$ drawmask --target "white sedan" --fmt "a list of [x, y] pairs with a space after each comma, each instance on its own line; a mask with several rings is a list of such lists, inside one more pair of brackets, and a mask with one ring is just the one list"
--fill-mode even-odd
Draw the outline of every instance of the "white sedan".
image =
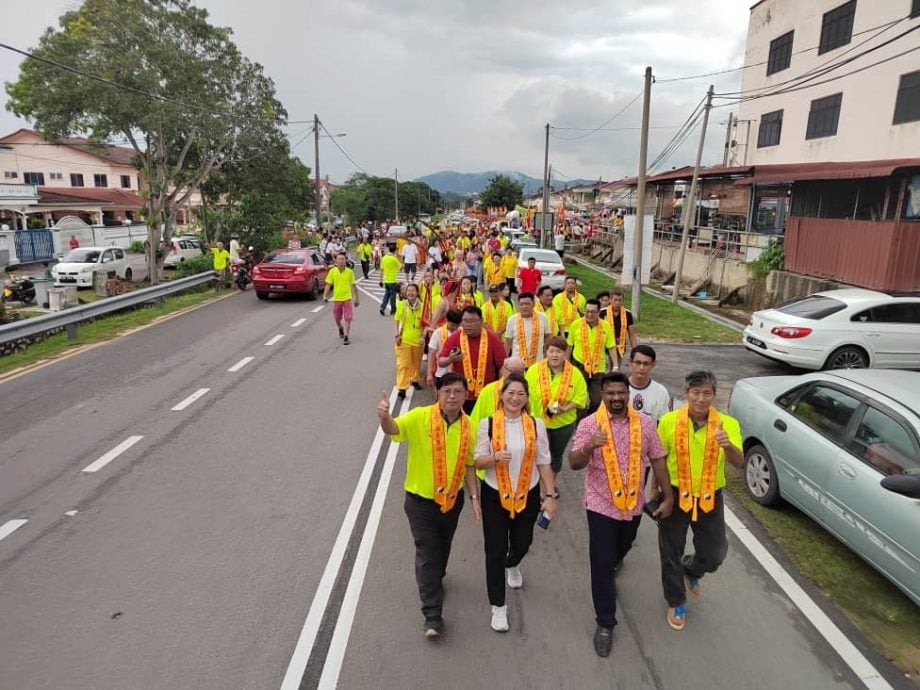
[[204, 252], [200, 243], [197, 239], [186, 237], [180, 237], [171, 239], [171, 249], [164, 261], [164, 267], [174, 268], [187, 259], [195, 258], [203, 255]]
[[518, 259], [519, 268], [528, 268], [528, 259], [532, 257], [536, 258], [536, 268], [541, 271], [541, 286], [549, 286], [556, 290], [563, 289], [566, 276], [566, 270], [562, 258], [554, 251], [540, 248], [522, 247]]
[[127, 261], [124, 250], [118, 247], [81, 247], [70, 252], [56, 265], [51, 269], [55, 287], [67, 286], [88, 287], [93, 286], [93, 275], [97, 272], [113, 273], [119, 277], [129, 281], [132, 279], [132, 270]]
[[814, 370], [877, 367], [905, 369], [920, 369], [920, 293], [906, 294], [889, 294], [861, 288], [846, 288], [821, 292], [790, 302], [775, 308], [755, 312], [743, 334], [743, 343], [746, 348], [765, 357], [800, 368]]

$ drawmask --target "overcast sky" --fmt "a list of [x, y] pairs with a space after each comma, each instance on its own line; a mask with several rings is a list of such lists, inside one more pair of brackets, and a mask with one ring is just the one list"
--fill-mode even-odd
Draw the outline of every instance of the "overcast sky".
[[[583, 0], [573, 4], [540, 0], [331, 0], [197, 0], [210, 11], [212, 23], [231, 27], [241, 51], [266, 67], [292, 120], [306, 120], [317, 112], [330, 131], [348, 134], [337, 141], [368, 173], [409, 179], [444, 169], [471, 172], [494, 169], [515, 170], [542, 177], [545, 122], [560, 127], [595, 127], [614, 115], [641, 92], [644, 66], [651, 65], [658, 80], [725, 69], [742, 64], [750, 3], [737, 0]], [[550, 160], [562, 176], [613, 179], [636, 173], [639, 147], [638, 129], [603, 131], [575, 140], [561, 140], [584, 132], [556, 129], [550, 141]], [[740, 72], [718, 77], [656, 84], [652, 91], [651, 122], [650, 159], [654, 158], [715, 80], [716, 90], [739, 89]], [[21, 48], [34, 48], [44, 27], [55, 25], [61, 12], [80, 5], [72, 0], [30, 0], [27, 11], [4, 12], [4, 41]], [[321, 171], [340, 183], [356, 170], [327, 140], [321, 143]], [[721, 162], [727, 108], [714, 110], [703, 163]], [[304, 124], [289, 127], [296, 154], [313, 167], [313, 147]], [[0, 50], [0, 82], [16, 80], [20, 56]], [[636, 129], [641, 122], [640, 98], [608, 127]], [[681, 148], [664, 168], [691, 163], [697, 144], [695, 137]], [[4, 110], [0, 115], [0, 131], [4, 134], [27, 125]]]

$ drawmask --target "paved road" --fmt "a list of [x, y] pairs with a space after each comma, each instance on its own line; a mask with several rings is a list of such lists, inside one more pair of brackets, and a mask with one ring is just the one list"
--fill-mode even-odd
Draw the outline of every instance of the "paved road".
[[[509, 598], [512, 631], [502, 637], [489, 630], [480, 532], [464, 514], [448, 573], [447, 635], [434, 645], [423, 639], [412, 575], [412, 548], [400, 498], [404, 451], [385, 442], [374, 452], [376, 400], [392, 386], [391, 326], [366, 299], [358, 311], [352, 346], [339, 345], [327, 310], [302, 299], [259, 302], [249, 291], [0, 384], [0, 532], [14, 520], [27, 520], [0, 541], [0, 688], [275, 688], [281, 686], [316, 593], [331, 584], [330, 605], [316, 607], [316, 644], [305, 649], [304, 688], [337, 676], [341, 688], [450, 687], [861, 688], [855, 675], [734, 538], [726, 566], [707, 582], [706, 598], [692, 606], [687, 631], [673, 634], [664, 622], [653, 527], [645, 524], [621, 576], [622, 611], [613, 654], [607, 661], [595, 658], [580, 477], [563, 472], [560, 517], [536, 542], [524, 565], [525, 588]], [[689, 366], [713, 366], [728, 386], [735, 376], [774, 372], [774, 366], [732, 347], [660, 346], [660, 378], [674, 389]], [[342, 530], [342, 569], [327, 567]], [[366, 523], [374, 527], [379, 510], [379, 530], [360, 544]], [[117, 448], [135, 443], [92, 473]], [[382, 474], [381, 503], [371, 503]], [[355, 487], [370, 478], [367, 496]], [[347, 530], [350, 514], [357, 519], [353, 534]], [[389, 480], [386, 457], [396, 462]], [[423, 391], [411, 404], [432, 399]]]

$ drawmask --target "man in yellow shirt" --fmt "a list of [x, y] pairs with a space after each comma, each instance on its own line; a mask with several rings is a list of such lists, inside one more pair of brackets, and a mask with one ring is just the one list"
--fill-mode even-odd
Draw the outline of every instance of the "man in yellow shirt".
[[538, 288], [537, 293], [537, 301], [534, 308], [535, 312], [543, 313], [547, 316], [548, 326], [547, 336], [560, 335], [560, 326], [555, 307], [553, 303], [554, 299], [553, 289], [549, 285], [545, 285]]
[[568, 332], [570, 325], [585, 313], [586, 298], [581, 293], [577, 292], [577, 280], [569, 275], [564, 282], [564, 291], [555, 296], [553, 300], [560, 333], [565, 336]]
[[364, 236], [357, 246], [356, 250], [361, 266], [364, 280], [367, 280], [369, 276], [370, 264], [371, 259], [374, 253], [374, 250], [372, 245], [366, 236]]
[[509, 303], [502, 299], [502, 284], [496, 284], [489, 287], [489, 300], [482, 305], [482, 313], [485, 326], [500, 337], [503, 338], [508, 321], [513, 313], [513, 308]]
[[383, 253], [380, 264], [381, 286], [385, 288], [385, 292], [380, 305], [379, 314], [384, 315], [389, 304], [391, 315], [395, 315], [396, 309], [396, 299], [398, 291], [398, 275], [401, 268], [401, 264], [398, 258], [392, 254], [389, 245], [384, 244], [382, 249]]
[[567, 342], [567, 355], [572, 362], [584, 375], [588, 388], [590, 404], [585, 414], [592, 414], [601, 403], [601, 378], [607, 370], [607, 360], [608, 354], [615, 362], [616, 345], [612, 330], [607, 322], [599, 319], [600, 305], [596, 299], [586, 300], [585, 316], [573, 322], [569, 327]]
[[335, 256], [336, 265], [327, 272], [323, 296], [324, 302], [328, 302], [330, 290], [332, 291], [333, 311], [333, 317], [344, 345], [350, 345], [349, 335], [353, 316], [352, 303], [355, 307], [359, 307], [359, 300], [354, 273], [346, 264], [347, 259], [345, 253], [341, 252]]
[[509, 357], [504, 360], [500, 373], [500, 378], [485, 386], [480, 393], [470, 414], [470, 418], [475, 430], [481, 420], [492, 416], [497, 409], [504, 378], [512, 373], [524, 375], [526, 369], [523, 360], [517, 357]]
[[[685, 379], [686, 406], [662, 416], [658, 426], [658, 432], [667, 454], [667, 466], [675, 504], [671, 515], [659, 521], [659, 546], [664, 594], [667, 604], [666, 620], [674, 630], [683, 630], [686, 618], [686, 590], [698, 598], [702, 593], [700, 581], [705, 574], [715, 572], [727, 556], [728, 544], [726, 538], [722, 490], [725, 485], [724, 465], [726, 460], [740, 469], [744, 461], [741, 430], [737, 420], [715, 409], [716, 378], [711, 371], [693, 371]], [[684, 555], [688, 527], [693, 533], [694, 554]]]
[[385, 393], [376, 408], [381, 429], [395, 442], [408, 443], [404, 507], [415, 544], [415, 575], [425, 621], [424, 634], [429, 639], [439, 637], [444, 627], [442, 611], [444, 596], [442, 581], [445, 576], [453, 538], [464, 502], [463, 481], [470, 493], [474, 524], [481, 520], [477, 480], [474, 467], [475, 430], [462, 409], [467, 393], [466, 381], [460, 373], [448, 372], [437, 383], [437, 403], [430, 406], [417, 407], [394, 419], [390, 413], [389, 402]]
[[420, 372], [424, 341], [423, 311], [418, 288], [413, 282], [406, 286], [406, 299], [398, 301], [394, 324], [395, 349], [396, 357], [396, 385], [398, 389], [398, 397], [405, 398], [409, 384], [421, 391]]
[[212, 262], [213, 270], [218, 273], [217, 289], [226, 286], [227, 280], [227, 270], [230, 260], [230, 253], [224, 247], [223, 242], [218, 242], [216, 246], [210, 248], [212, 256]]
[[501, 264], [503, 272], [503, 277], [511, 292], [514, 293], [516, 290], [516, 279], [518, 268], [518, 258], [510, 247], [505, 250], [505, 253], [501, 260]]

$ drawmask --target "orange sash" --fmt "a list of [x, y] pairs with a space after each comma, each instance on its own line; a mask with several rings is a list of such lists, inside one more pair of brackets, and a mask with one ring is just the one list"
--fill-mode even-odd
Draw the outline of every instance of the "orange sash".
[[[551, 395], [551, 379], [549, 362], [546, 359], [540, 362], [538, 371], [541, 397], [541, 404], [543, 411], [549, 406]], [[561, 379], [557, 389], [556, 402], [560, 405], [565, 404], [574, 368], [570, 362], [565, 361], [561, 375]]]
[[605, 433], [607, 441], [601, 449], [609, 485], [612, 503], [618, 509], [625, 512], [633, 510], [637, 505], [641, 471], [642, 434], [640, 413], [630, 406], [628, 410], [629, 426], [629, 455], [626, 486], [624, 490], [622, 471], [613, 438], [612, 428], [606, 406], [602, 404], [595, 414], [597, 428]]
[[[625, 307], [621, 305], [619, 312], [620, 327], [616, 342], [616, 346], [620, 357], [625, 356], [628, 331], [627, 322], [627, 311]], [[607, 320], [610, 324], [612, 330], [615, 324], [613, 309], [608, 307], [606, 312]]]
[[535, 306], [535, 311], [537, 311], [545, 313], [548, 319], [549, 325], [549, 331], [548, 335], [558, 335], [558, 326], [556, 318], [556, 311], [554, 306], [550, 306], [549, 309], [545, 309], [539, 301]]
[[589, 330], [586, 318], [581, 318], [580, 325], [583, 365], [586, 373], [591, 376], [599, 372], [602, 360], [603, 346], [603, 327], [600, 321], [595, 328], [595, 341], [593, 349], [589, 354]]
[[488, 340], [487, 335], [484, 331], [479, 338], [479, 349], [476, 372], [474, 377], [470, 350], [469, 339], [465, 332], [461, 331], [460, 340], [461, 351], [463, 358], [463, 372], [468, 384], [470, 397], [478, 397], [484, 386], [484, 382], [488, 350]]
[[432, 313], [432, 296], [433, 286], [428, 286], [424, 284], [420, 287], [422, 294], [421, 324], [424, 329], [430, 325]]
[[460, 432], [461, 436], [454, 472], [449, 485], [447, 481], [447, 457], [445, 424], [441, 414], [439, 404], [435, 403], [431, 408], [430, 429], [433, 453], [433, 465], [435, 485], [434, 498], [435, 503], [440, 506], [441, 513], [449, 512], [454, 506], [465, 471], [470, 445], [470, 424], [468, 416], [461, 412], [459, 423], [461, 424]]
[[524, 323], [524, 317], [518, 314], [517, 326], [516, 330], [521, 358], [524, 361], [525, 367], [529, 367], [536, 362], [539, 336], [539, 319], [536, 313], [531, 316], [532, 323], [531, 332], [531, 342], [529, 347], [525, 336]]
[[715, 489], [717, 469], [721, 450], [715, 438], [721, 419], [714, 407], [710, 407], [708, 414], [706, 440], [699, 492], [692, 492], [692, 474], [690, 458], [689, 440], [690, 436], [689, 408], [686, 404], [677, 414], [675, 430], [675, 445], [678, 474], [679, 507], [685, 512], [692, 511], [691, 521], [696, 521], [698, 516], [697, 507], [708, 513], [715, 507]]
[[[526, 413], [522, 411], [521, 416], [523, 428], [525, 445], [524, 454], [518, 477], [516, 489], [512, 492], [509, 463], [497, 462], [494, 468], [499, 488], [500, 501], [503, 508], [509, 511], [512, 519], [525, 509], [536, 453], [536, 421]], [[493, 416], [493, 452], [506, 451], [505, 440], [505, 417], [503, 409], [499, 407]]]
[[[483, 316], [487, 326], [494, 332], [499, 335], [503, 335], [510, 313], [510, 306], [503, 300], [500, 301], [497, 307], [489, 300], [482, 308]], [[498, 323], [494, 320], [497, 315]]]
[[562, 301], [563, 308], [563, 312], [561, 316], [561, 323], [562, 327], [567, 328], [579, 315], [578, 305], [579, 303], [579, 294], [576, 290], [574, 300], [570, 300], [564, 292]]

